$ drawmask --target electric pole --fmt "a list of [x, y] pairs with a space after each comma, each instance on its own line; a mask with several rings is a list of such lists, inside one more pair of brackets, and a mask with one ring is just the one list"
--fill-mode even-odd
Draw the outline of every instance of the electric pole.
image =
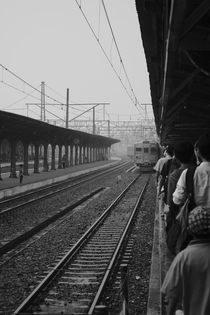
[[95, 105], [93, 108], [93, 136], [95, 133]]
[[67, 92], [66, 103], [66, 129], [68, 129], [69, 115], [69, 88], [67, 88]]
[[41, 84], [41, 121], [44, 121], [45, 123], [45, 82], [42, 81]]

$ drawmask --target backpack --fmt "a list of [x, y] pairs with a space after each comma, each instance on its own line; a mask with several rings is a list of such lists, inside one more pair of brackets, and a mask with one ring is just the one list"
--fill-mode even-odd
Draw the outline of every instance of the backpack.
[[186, 188], [188, 196], [189, 196], [185, 203], [181, 208], [179, 213], [170, 228], [167, 234], [166, 241], [168, 249], [174, 254], [176, 254], [183, 249], [188, 245], [192, 238], [192, 237], [187, 231], [187, 220], [189, 212], [197, 205], [195, 205], [194, 196], [194, 183], [193, 179], [196, 166], [191, 166], [187, 169], [186, 176]]
[[178, 168], [179, 167], [179, 163], [178, 165], [177, 162], [175, 158], [170, 158], [172, 159], [168, 159], [168, 161], [164, 164], [161, 172], [162, 180], [161, 179], [164, 195], [163, 201], [166, 203], [167, 203], [167, 197], [168, 185], [168, 181], [170, 173], [174, 171], [174, 169]]
[[184, 204], [181, 208], [179, 213], [177, 216], [177, 221], [178, 219], [181, 225], [181, 232], [177, 240], [176, 245], [176, 253], [177, 253], [187, 247], [187, 246], [192, 239], [192, 237], [187, 230], [188, 216], [190, 211], [192, 211], [196, 206], [194, 199], [194, 183], [193, 179], [196, 167], [192, 166], [188, 168], [186, 175], [186, 189], [188, 196], [188, 197]]

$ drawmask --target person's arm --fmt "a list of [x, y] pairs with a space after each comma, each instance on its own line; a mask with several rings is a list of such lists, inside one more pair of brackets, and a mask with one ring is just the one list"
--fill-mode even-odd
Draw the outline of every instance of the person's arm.
[[173, 174], [174, 173], [170, 174], [168, 180], [167, 195], [167, 203], [170, 207], [170, 205], [172, 201], [172, 195], [175, 190], [176, 186], [175, 180], [174, 179]]
[[160, 179], [159, 184], [158, 195], [162, 194], [161, 193], [162, 188], [164, 185], [165, 177], [163, 177], [160, 173]]
[[160, 169], [160, 159], [159, 159], [153, 169], [156, 171], [156, 183], [158, 186], [158, 182], [160, 174], [159, 167]]
[[160, 174], [159, 171], [156, 171], [156, 185], [158, 185], [159, 178]]
[[187, 170], [184, 170], [181, 175], [177, 183], [176, 188], [173, 194], [173, 202], [178, 205], [184, 204], [185, 201], [187, 197], [186, 184], [186, 174]]
[[169, 161], [169, 160], [165, 163], [164, 164], [161, 171], [160, 172], [160, 176], [159, 189], [159, 193], [158, 193], [160, 196], [161, 192], [161, 191], [165, 184], [166, 176], [168, 175]]

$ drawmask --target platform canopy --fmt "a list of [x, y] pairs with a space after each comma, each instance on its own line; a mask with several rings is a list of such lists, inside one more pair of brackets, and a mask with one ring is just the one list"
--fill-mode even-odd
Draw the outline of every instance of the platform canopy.
[[206, 132], [210, 132], [210, 0], [136, 0], [136, 7], [138, 16], [149, 76], [153, 109], [155, 118], [156, 128], [162, 144], [167, 143], [173, 143], [184, 140], [194, 142], [202, 134]]
[[64, 128], [56, 126], [37, 120], [23, 116], [3, 111], [0, 111], [0, 141], [6, 138], [17, 140], [17, 141], [22, 140], [30, 142], [40, 142], [45, 141], [50, 143], [61, 144], [66, 144], [64, 143], [79, 145], [84, 145], [109, 146], [115, 143], [120, 142], [120, 140], [102, 136], [98, 135], [95, 135], [75, 130], [69, 129]]

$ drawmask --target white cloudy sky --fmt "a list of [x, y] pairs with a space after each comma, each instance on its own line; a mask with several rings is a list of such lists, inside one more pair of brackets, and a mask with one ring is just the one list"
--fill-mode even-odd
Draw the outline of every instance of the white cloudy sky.
[[[79, 3], [107, 55], [111, 61], [131, 96], [132, 94], [112, 38], [101, 0], [0, 0], [1, 5], [0, 18], [0, 38], [1, 42], [0, 65], [0, 109], [27, 116], [26, 103], [40, 103], [40, 93], [34, 90], [2, 67], [2, 65], [33, 86], [40, 90], [41, 80], [46, 83], [46, 94], [61, 103], [66, 101], [66, 89], [69, 88], [70, 94], [70, 103], [89, 103], [106, 102], [111, 104], [106, 107], [106, 114], [113, 120], [136, 120], [144, 117], [144, 113], [141, 109], [138, 111], [126, 92], [95, 39], [76, 2]], [[148, 74], [134, 0], [104, 0], [105, 5], [118, 46], [127, 75], [139, 104], [151, 102]], [[65, 117], [65, 110], [60, 106], [47, 106], [48, 110], [63, 118]], [[71, 105], [70, 114], [71, 119], [90, 107], [86, 106], [77, 106], [75, 110]], [[34, 105], [30, 107], [29, 115], [34, 118], [40, 118], [40, 108]], [[98, 120], [103, 107], [98, 107]], [[147, 112], [151, 117], [151, 107], [147, 106]], [[54, 117], [47, 112], [47, 118], [51, 119]], [[83, 115], [79, 119], [86, 119], [87, 115]], [[53, 102], [47, 98], [46, 103]]]

